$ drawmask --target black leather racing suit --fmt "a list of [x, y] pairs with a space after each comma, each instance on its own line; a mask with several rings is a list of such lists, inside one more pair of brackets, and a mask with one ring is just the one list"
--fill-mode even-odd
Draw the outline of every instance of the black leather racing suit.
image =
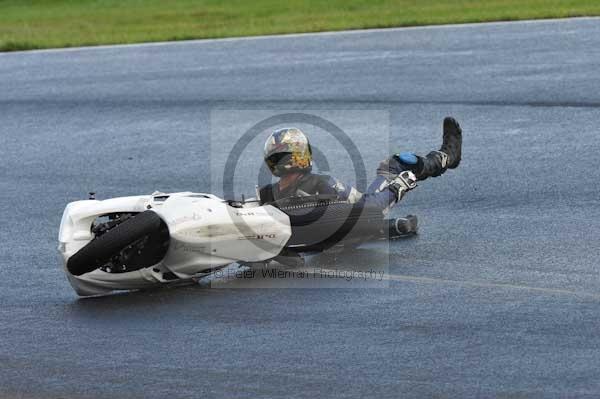
[[352, 186], [343, 183], [332, 176], [309, 173], [304, 174], [291, 186], [281, 190], [278, 183], [270, 184], [259, 188], [260, 204], [269, 203], [285, 198], [318, 195], [325, 195], [332, 196], [337, 200], [353, 203], [364, 200], [367, 205], [378, 207], [385, 213], [401, 198], [402, 194], [390, 181], [400, 173], [411, 168], [392, 157], [381, 164], [378, 170], [378, 175], [363, 194]]
[[457, 168], [461, 160], [462, 138], [462, 130], [456, 120], [451, 117], [445, 117], [443, 127], [443, 142], [439, 151], [432, 151], [424, 157], [417, 156], [410, 152], [393, 155], [381, 162], [377, 170], [377, 176], [368, 188], [365, 193], [358, 192], [354, 187], [346, 185], [331, 176], [306, 173], [297, 180], [293, 186], [281, 190], [278, 183], [268, 185], [261, 188], [259, 194], [261, 203], [269, 203], [286, 197], [306, 196], [319, 194], [334, 195], [336, 199], [353, 203], [365, 200], [365, 204], [379, 207], [385, 213], [396, 203], [401, 199], [404, 193], [416, 187], [416, 180], [423, 180], [443, 174], [446, 170]]

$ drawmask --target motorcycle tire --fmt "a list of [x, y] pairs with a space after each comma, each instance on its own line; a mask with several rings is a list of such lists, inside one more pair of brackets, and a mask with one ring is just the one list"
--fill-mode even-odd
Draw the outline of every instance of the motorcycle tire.
[[72, 275], [79, 276], [92, 271], [98, 269], [112, 257], [126, 247], [146, 236], [156, 232], [160, 229], [162, 221], [160, 217], [153, 211], [146, 211], [136, 215], [111, 229], [102, 235], [94, 239], [69, 258], [67, 265], [67, 269]]

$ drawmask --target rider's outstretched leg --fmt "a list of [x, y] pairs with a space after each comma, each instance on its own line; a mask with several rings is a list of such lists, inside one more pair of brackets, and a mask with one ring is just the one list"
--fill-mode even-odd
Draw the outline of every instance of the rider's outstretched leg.
[[453, 117], [445, 117], [443, 125], [443, 143], [439, 151], [432, 151], [427, 156], [423, 157], [418, 156], [416, 164], [413, 170], [418, 180], [424, 180], [430, 177], [436, 177], [441, 175], [448, 169], [454, 169], [460, 164], [462, 148], [462, 131], [458, 122]]
[[[416, 187], [416, 180], [424, 180], [430, 177], [440, 176], [448, 169], [457, 168], [461, 160], [462, 138], [462, 131], [457, 121], [451, 117], [445, 117], [443, 125], [443, 142], [440, 150], [430, 152], [426, 157], [418, 156], [410, 152], [396, 154], [382, 161], [377, 170], [377, 177], [370, 186], [367, 192], [369, 199], [378, 201], [384, 204], [383, 207], [388, 207], [399, 201], [406, 192]], [[388, 192], [388, 196], [382, 195]]]

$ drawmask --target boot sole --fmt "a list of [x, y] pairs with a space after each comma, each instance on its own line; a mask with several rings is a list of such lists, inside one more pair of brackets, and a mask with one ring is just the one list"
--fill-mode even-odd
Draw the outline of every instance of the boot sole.
[[454, 169], [459, 166], [462, 156], [462, 130], [458, 122], [454, 118], [450, 117], [446, 117], [443, 122], [444, 140], [445, 143], [447, 135], [457, 136], [459, 143], [459, 156], [457, 160], [453, 163], [448, 165], [448, 169]]

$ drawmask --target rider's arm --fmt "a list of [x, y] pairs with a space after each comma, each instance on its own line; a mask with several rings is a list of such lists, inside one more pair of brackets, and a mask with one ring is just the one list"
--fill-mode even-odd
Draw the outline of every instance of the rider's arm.
[[395, 155], [381, 162], [377, 170], [377, 176], [365, 193], [361, 193], [352, 186], [346, 185], [333, 178], [329, 177], [328, 186], [335, 188], [338, 199], [354, 203], [360, 200], [364, 200], [367, 205], [381, 208], [384, 213], [388, 212], [390, 208], [400, 200], [406, 192], [416, 187], [416, 178], [411, 170], [417, 165], [413, 163], [408, 153], [401, 156]]
[[318, 192], [321, 194], [331, 194], [336, 195], [337, 199], [341, 201], [347, 201], [351, 203], [354, 203], [359, 201], [363, 195], [355, 188], [351, 185], [344, 184], [339, 180], [333, 177], [323, 175], [323, 184], [319, 187]]
[[354, 186], [347, 185], [332, 177], [328, 177], [327, 184], [328, 189], [320, 189], [321, 194], [335, 194], [338, 200], [354, 203], [361, 201], [365, 201], [365, 205], [379, 208], [386, 214], [390, 207], [397, 202], [396, 194], [387, 187], [385, 178], [378, 176], [365, 193], [361, 193]]
[[377, 196], [381, 196], [381, 193], [387, 193], [388, 197], [388, 205], [384, 212], [388, 212], [389, 208], [402, 199], [405, 193], [415, 188], [417, 179], [413, 171], [418, 166], [418, 159], [413, 153], [405, 153], [398, 155], [394, 155], [382, 161], [377, 170], [377, 178], [369, 185], [368, 193]]

